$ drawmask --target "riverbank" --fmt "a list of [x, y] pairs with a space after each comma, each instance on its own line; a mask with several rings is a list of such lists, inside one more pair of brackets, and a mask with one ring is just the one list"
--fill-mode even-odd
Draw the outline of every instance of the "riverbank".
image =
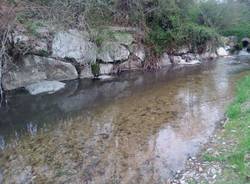
[[187, 161], [185, 170], [177, 173], [172, 183], [220, 183], [243, 184], [250, 183], [250, 111], [250, 107], [249, 103], [250, 99], [250, 75], [240, 80], [237, 84], [235, 98], [229, 107], [226, 114], [228, 118], [220, 122], [218, 129], [198, 157], [190, 158]]

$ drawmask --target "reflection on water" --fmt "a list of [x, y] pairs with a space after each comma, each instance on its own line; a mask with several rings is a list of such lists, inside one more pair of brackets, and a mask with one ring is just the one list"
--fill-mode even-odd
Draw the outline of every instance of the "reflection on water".
[[206, 63], [200, 66], [185, 68], [165, 69], [156, 73], [130, 74], [119, 77], [115, 81], [103, 82], [82, 81], [79, 83], [75, 82], [68, 84], [68, 88], [60, 94], [35, 96], [30, 96], [22, 92], [14, 95], [10, 93], [8, 108], [0, 110], [0, 141], [1, 157], [0, 161], [4, 183], [27, 183], [31, 181], [38, 183], [87, 183], [94, 184], [119, 183], [123, 184], [154, 183], [165, 183], [175, 172], [183, 167], [186, 159], [196, 154], [201, 147], [205, 143], [216, 127], [216, 123], [224, 116], [225, 107], [232, 98], [235, 80], [246, 74], [250, 66], [246, 63], [240, 63], [236, 60], [237, 65], [227, 59], [222, 59], [216, 62]]

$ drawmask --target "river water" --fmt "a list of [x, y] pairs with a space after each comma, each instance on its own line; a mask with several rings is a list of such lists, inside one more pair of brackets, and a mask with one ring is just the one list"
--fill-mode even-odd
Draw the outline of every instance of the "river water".
[[184, 167], [186, 159], [195, 155], [209, 139], [219, 121], [223, 119], [226, 107], [232, 99], [236, 81], [245, 75], [250, 73], [250, 63], [248, 59], [223, 58], [216, 61], [207, 62], [197, 66], [165, 68], [159, 71], [150, 73], [142, 72], [124, 74], [110, 81], [94, 81], [88, 80], [68, 82], [66, 89], [56, 94], [32, 96], [21, 90], [7, 94], [7, 104], [0, 109], [0, 183], [59, 183], [120, 184], [155, 184], [166, 183], [176, 172]]

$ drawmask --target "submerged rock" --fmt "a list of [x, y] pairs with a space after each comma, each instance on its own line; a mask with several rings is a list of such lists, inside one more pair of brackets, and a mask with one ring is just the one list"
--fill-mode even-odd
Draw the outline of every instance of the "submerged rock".
[[250, 56], [250, 53], [246, 50], [248, 49], [244, 49], [240, 51], [238, 55], [241, 56]]
[[52, 47], [52, 54], [54, 57], [63, 58], [67, 57], [69, 58], [73, 58], [79, 63], [84, 64], [95, 63], [97, 54], [97, 47], [94, 43], [90, 42], [90, 38], [86, 32], [81, 32], [74, 30], [69, 30], [68, 32], [64, 31], [56, 33], [53, 40]]
[[107, 80], [112, 80], [114, 77], [110, 75], [101, 75], [97, 78], [104, 81]]
[[25, 87], [31, 84], [45, 80], [55, 80], [60, 81], [76, 79], [78, 78], [78, 74], [75, 68], [72, 64], [63, 62], [62, 61], [50, 58], [36, 56], [32, 55], [27, 55], [29, 56], [26, 56], [20, 61], [16, 64], [9, 63], [5, 70], [3, 74], [2, 81], [3, 88], [6, 90], [11, 90], [22, 87]]
[[25, 88], [31, 95], [35, 95], [43, 93], [47, 93], [51, 94], [56, 92], [64, 88], [65, 87], [65, 83], [64, 83], [57, 81], [42, 81], [40, 82], [26, 86]]
[[98, 53], [97, 59], [102, 61], [103, 62], [108, 63], [112, 63], [118, 61], [124, 61], [128, 59], [130, 54], [129, 50], [124, 46], [119, 43], [115, 42], [107, 42], [103, 43], [100, 49], [99, 54]]
[[201, 61], [200, 61], [196, 59], [195, 60], [191, 60], [186, 62], [181, 62], [178, 64], [185, 65], [192, 65], [201, 64]]

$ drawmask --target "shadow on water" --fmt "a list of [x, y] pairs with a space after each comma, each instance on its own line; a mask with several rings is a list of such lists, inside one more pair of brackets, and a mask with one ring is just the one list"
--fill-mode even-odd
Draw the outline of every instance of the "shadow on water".
[[167, 82], [176, 78], [186, 76], [184, 75], [199, 73], [205, 70], [213, 69], [216, 64], [214, 63], [206, 63], [206, 64], [193, 67], [175, 67], [165, 68], [160, 71], [147, 73], [148, 72], [126, 73], [111, 81], [94, 81], [90, 80], [72, 81], [67, 83], [66, 89], [58, 93], [50, 95], [41, 95], [33, 96], [22, 90], [9, 93], [6, 98], [7, 104], [6, 104], [0, 108], [0, 136], [8, 138], [10, 136], [22, 135], [26, 132], [33, 134], [28, 127], [33, 126], [37, 129], [45, 127], [52, 123], [54, 124], [59, 120], [66, 118], [74, 117], [78, 113], [86, 113], [83, 111], [88, 111], [99, 106], [114, 102], [115, 100], [129, 96], [135, 93], [140, 93], [157, 85], [166, 84]]
[[[232, 99], [235, 81], [239, 78], [247, 74], [250, 67], [248, 60], [241, 61], [231, 58], [227, 58], [212, 62], [208, 62], [198, 66], [166, 68], [154, 73], [141, 72], [124, 74], [111, 81], [96, 81], [86, 80], [70, 82], [65, 90], [53, 95], [47, 95], [31, 96], [22, 91], [17, 92], [7, 95], [8, 107], [0, 109], [0, 144], [3, 149], [2, 154], [15, 156], [23, 159], [5, 159], [3, 168], [7, 174], [6, 181], [11, 182], [20, 179], [20, 175], [28, 181], [35, 175], [38, 183], [44, 181], [52, 181], [72, 183], [76, 182], [97, 183], [163, 183], [168, 179], [178, 170], [182, 168], [187, 157], [195, 155], [201, 147], [207, 140], [214, 130], [218, 121], [223, 118], [226, 106]], [[6, 148], [7, 143], [20, 138], [19, 143], [13, 148]], [[28, 168], [32, 166], [32, 173]]]

